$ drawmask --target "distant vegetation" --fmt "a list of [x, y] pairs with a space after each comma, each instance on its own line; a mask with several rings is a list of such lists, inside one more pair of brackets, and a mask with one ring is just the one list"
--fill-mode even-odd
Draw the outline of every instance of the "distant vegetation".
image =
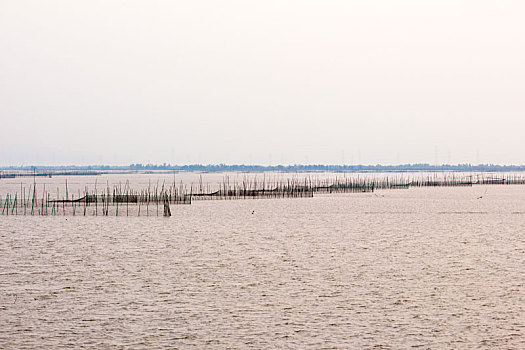
[[51, 172], [55, 175], [62, 173], [70, 174], [75, 173], [79, 175], [86, 173], [113, 171], [178, 171], [219, 172], [437, 172], [444, 171], [467, 172], [500, 172], [525, 171], [525, 165], [505, 165], [485, 164], [475, 165], [469, 164], [445, 165], [415, 164], [393, 165], [314, 165], [277, 165], [273, 166], [253, 165], [243, 165], [212, 164], [206, 165], [199, 164], [187, 165], [173, 165], [164, 163], [160, 165], [150, 164], [141, 164], [137, 163], [126, 166], [94, 165], [84, 166], [16, 166], [0, 167], [0, 170], [7, 173], [15, 171], [33, 172], [34, 171], [40, 173]]

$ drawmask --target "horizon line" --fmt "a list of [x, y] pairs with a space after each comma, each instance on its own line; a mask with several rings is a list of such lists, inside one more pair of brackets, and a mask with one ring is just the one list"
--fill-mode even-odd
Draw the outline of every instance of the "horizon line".
[[72, 164], [64, 165], [54, 165], [50, 164], [38, 165], [33, 164], [27, 165], [1, 165], [0, 170], [35, 170], [39, 169], [44, 170], [193, 170], [199, 170], [212, 169], [216, 171], [221, 169], [228, 170], [243, 170], [250, 169], [254, 170], [289, 169], [334, 170], [357, 170], [361, 169], [370, 170], [376, 169], [409, 170], [444, 170], [451, 169], [455, 170], [484, 168], [485, 170], [492, 169], [508, 169], [525, 170], [525, 165], [509, 164], [479, 163], [481, 164], [463, 163], [452, 164], [446, 163], [439, 164], [421, 163], [389, 164], [312, 164], [278, 164], [274, 165], [252, 164], [237, 164], [215, 163], [204, 164], [202, 163], [180, 164], [173, 164], [169, 163], [155, 164], [149, 163], [145, 164], [139, 163], [133, 163], [125, 165], [97, 164], [79, 165]]

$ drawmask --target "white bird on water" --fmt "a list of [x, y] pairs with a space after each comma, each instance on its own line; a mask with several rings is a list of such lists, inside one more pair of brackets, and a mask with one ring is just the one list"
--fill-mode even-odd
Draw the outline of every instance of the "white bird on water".
[[477, 199], [482, 199], [485, 194], [486, 194], [488, 189], [486, 189], [484, 195], [477, 197]]

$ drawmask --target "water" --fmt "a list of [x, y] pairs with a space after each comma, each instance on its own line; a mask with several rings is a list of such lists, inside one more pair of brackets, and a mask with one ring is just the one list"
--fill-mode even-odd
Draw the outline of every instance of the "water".
[[525, 349], [525, 186], [475, 186], [460, 188], [417, 188], [342, 195], [317, 195], [313, 198], [222, 201], [197, 201], [189, 206], [172, 206], [172, 217], [61, 217], [0, 216], [0, 347], [8, 349], [63, 348], [256, 348], [451, 349]]

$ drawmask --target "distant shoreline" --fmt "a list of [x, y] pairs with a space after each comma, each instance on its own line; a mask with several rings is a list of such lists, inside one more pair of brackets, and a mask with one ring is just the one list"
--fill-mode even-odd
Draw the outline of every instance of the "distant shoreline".
[[249, 173], [278, 172], [295, 173], [293, 172], [310, 173], [321, 172], [360, 173], [364, 172], [371, 173], [428, 172], [525, 172], [525, 165], [505, 165], [483, 164], [478, 165], [466, 164], [451, 165], [447, 164], [440, 165], [420, 164], [390, 165], [305, 165], [298, 164], [294, 165], [277, 165], [273, 166], [255, 165], [243, 165], [212, 164], [206, 165], [199, 164], [187, 165], [178, 165], [164, 164], [160, 165], [148, 164], [133, 164], [125, 166], [97, 165], [75, 166], [77, 165], [59, 166], [50, 165], [42, 166], [6, 166], [0, 167], [0, 177], [67, 175], [100, 175], [106, 173], [122, 173], [137, 172], [141, 173], [154, 172], [202, 172], [206, 173], [221, 172], [245, 172]]

